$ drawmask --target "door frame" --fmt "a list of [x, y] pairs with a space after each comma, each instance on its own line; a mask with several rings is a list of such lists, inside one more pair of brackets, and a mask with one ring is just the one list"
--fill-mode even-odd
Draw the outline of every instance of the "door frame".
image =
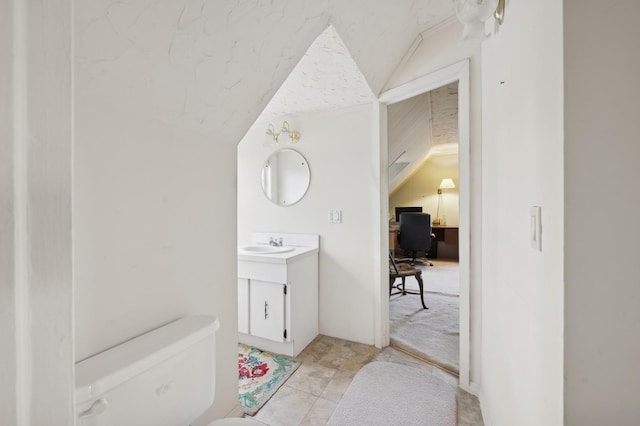
[[[459, 386], [466, 390], [470, 390], [471, 337], [470, 332], [470, 227], [471, 208], [470, 195], [470, 70], [469, 59], [465, 59], [382, 93], [379, 98], [380, 162], [380, 190], [381, 212], [380, 259], [387, 259], [388, 246], [388, 170], [387, 107], [391, 105], [451, 83], [458, 81], [459, 165], [459, 232], [460, 314], [459, 321], [460, 325]], [[388, 346], [390, 339], [387, 270], [386, 263], [382, 269], [383, 276], [379, 295], [376, 299], [376, 316], [380, 322], [376, 328], [376, 340], [383, 347]]]

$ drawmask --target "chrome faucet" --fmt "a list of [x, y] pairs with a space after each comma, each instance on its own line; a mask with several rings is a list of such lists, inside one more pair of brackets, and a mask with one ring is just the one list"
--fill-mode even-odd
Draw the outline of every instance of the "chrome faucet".
[[281, 237], [276, 239], [272, 237], [270, 237], [269, 240], [269, 245], [272, 246], [280, 247], [283, 246], [283, 240]]

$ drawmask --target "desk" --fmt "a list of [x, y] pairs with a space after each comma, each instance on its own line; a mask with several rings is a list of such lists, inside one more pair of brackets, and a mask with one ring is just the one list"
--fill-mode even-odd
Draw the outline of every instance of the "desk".
[[[459, 239], [458, 227], [448, 226], [432, 226], [432, 233], [436, 236], [432, 241], [431, 249], [426, 253], [427, 257], [433, 259], [438, 257], [438, 243], [442, 242], [446, 244], [457, 246]], [[389, 228], [389, 249], [395, 254], [396, 249], [399, 249], [397, 240], [397, 236], [399, 229], [399, 223], [390, 223]]]
[[458, 227], [437, 226], [432, 227], [432, 231], [435, 235], [435, 241], [442, 241], [447, 244], [458, 245]]

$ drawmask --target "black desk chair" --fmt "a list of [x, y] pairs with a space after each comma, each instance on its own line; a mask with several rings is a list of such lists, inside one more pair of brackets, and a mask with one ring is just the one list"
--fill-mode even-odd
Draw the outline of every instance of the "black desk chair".
[[[411, 265], [415, 265], [418, 252], [428, 252], [431, 247], [431, 241], [436, 237], [432, 232], [430, 213], [421, 213], [407, 212], [400, 215], [399, 223], [399, 230], [397, 238], [399, 248], [403, 250], [411, 253], [411, 259], [400, 259], [399, 262], [410, 262]], [[431, 266], [434, 264], [425, 258], [421, 261]]]

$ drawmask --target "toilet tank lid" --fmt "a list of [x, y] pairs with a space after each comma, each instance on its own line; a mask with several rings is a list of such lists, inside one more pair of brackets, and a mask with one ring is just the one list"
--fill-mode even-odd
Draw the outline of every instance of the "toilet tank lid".
[[81, 403], [100, 395], [136, 376], [195, 344], [215, 333], [219, 328], [219, 321], [216, 317], [201, 315], [195, 315], [182, 318], [127, 341], [76, 363], [75, 368], [76, 377], [75, 396], [75, 404]]

